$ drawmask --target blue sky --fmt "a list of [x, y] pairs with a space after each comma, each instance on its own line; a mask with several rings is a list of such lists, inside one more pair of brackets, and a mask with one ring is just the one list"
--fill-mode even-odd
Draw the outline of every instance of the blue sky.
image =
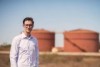
[[17, 35], [23, 30], [22, 23], [23, 19], [28, 16], [33, 17], [35, 22], [35, 29], [45, 29], [51, 31], [60, 32], [72, 30], [81, 28], [82, 29], [87, 29], [95, 31], [100, 32], [100, 1], [98, 0], [0, 0], [0, 31], [0, 43], [7, 42], [7, 43], [11, 43], [12, 38], [16, 35]]

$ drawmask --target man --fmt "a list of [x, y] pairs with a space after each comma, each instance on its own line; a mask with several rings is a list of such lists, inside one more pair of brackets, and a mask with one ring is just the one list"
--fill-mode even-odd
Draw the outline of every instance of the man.
[[39, 57], [38, 53], [39, 49], [38, 51], [38, 43], [36, 38], [32, 36], [31, 37], [31, 32], [34, 25], [34, 22], [32, 18], [30, 17], [26, 17], [23, 21], [23, 25], [24, 31], [19, 35], [15, 37], [14, 38], [12, 41], [12, 43], [10, 53], [10, 57], [11, 67], [38, 67], [38, 55]]

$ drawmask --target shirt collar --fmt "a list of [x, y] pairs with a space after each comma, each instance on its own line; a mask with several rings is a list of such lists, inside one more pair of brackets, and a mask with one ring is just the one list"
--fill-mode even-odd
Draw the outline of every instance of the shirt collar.
[[29, 39], [33, 38], [31, 37], [33, 36], [27, 37], [23, 31], [21, 35], [24, 40], [24, 38], [27, 39], [28, 38]]

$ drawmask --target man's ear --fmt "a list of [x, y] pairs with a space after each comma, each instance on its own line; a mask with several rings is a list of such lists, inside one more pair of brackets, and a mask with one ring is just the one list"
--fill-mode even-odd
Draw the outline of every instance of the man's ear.
[[24, 23], [22, 26], [24, 27]]
[[34, 25], [34, 23], [32, 27], [33, 29]]

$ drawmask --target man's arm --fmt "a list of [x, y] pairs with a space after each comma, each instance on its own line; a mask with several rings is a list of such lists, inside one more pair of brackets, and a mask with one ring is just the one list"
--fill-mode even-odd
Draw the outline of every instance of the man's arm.
[[36, 53], [35, 56], [36, 54], [36, 61], [35, 62], [36, 66], [34, 67], [39, 67], [39, 51], [38, 44], [38, 40], [35, 47], [36, 49], [35, 48]]
[[14, 38], [11, 45], [10, 54], [10, 59], [11, 67], [18, 67], [17, 63], [18, 59], [18, 48], [19, 50], [18, 45], [18, 40], [15, 38]]

